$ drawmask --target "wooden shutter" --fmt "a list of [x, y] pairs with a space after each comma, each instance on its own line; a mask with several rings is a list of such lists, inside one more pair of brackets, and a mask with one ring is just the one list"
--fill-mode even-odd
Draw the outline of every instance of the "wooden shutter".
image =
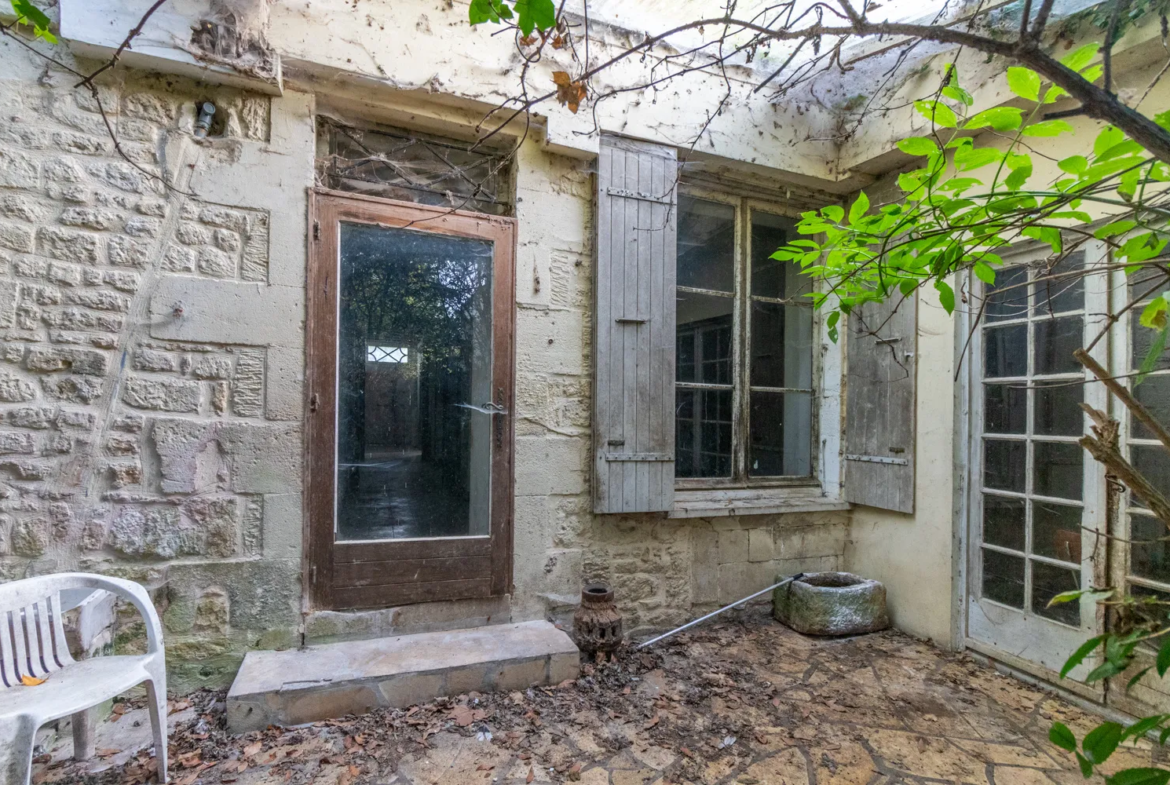
[[677, 160], [675, 149], [603, 136], [598, 161], [596, 285], [594, 432], [594, 511], [601, 513], [667, 511], [673, 503], [674, 469], [675, 289], [676, 276]]
[[915, 468], [917, 334], [917, 297], [904, 299], [897, 293], [882, 304], [868, 304], [850, 314], [847, 353], [844, 499], [857, 504], [908, 513], [914, 512]]

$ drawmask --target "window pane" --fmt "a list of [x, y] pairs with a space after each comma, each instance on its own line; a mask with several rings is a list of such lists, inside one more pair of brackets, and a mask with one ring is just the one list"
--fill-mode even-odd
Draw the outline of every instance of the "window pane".
[[1084, 415], [1079, 405], [1083, 399], [1083, 385], [1079, 383], [1055, 382], [1047, 384], [1038, 383], [1034, 391], [1034, 434], [1041, 435], [1078, 436], [1084, 433]]
[[1025, 558], [983, 549], [982, 591], [985, 598], [1016, 608], [1023, 609], [1025, 585], [1024, 578]]
[[1020, 325], [984, 330], [984, 346], [985, 378], [1018, 377], [1027, 375], [1027, 325]]
[[1039, 501], [1032, 501], [1033, 515], [1032, 520], [1033, 530], [1032, 553], [1072, 563], [1079, 564], [1081, 560], [1082, 522], [1082, 508]]
[[729, 292], [734, 290], [735, 208], [731, 205], [679, 195], [677, 230], [677, 285]]
[[753, 386], [812, 389], [812, 309], [806, 306], [784, 305], [754, 301], [751, 304], [751, 362], [750, 379]]
[[1083, 468], [1084, 450], [1079, 444], [1070, 443], [1034, 442], [1033, 447], [1033, 494], [1066, 499], [1078, 500], [1082, 499]]
[[1040, 616], [1074, 626], [1080, 626], [1080, 609], [1078, 601], [1064, 602], [1047, 608], [1051, 599], [1061, 593], [1080, 589], [1080, 569], [1067, 569], [1036, 561], [1032, 561], [1032, 610]]
[[1021, 493], [1025, 492], [1026, 443], [1022, 441], [1011, 441], [984, 439], [984, 484], [986, 488], [1012, 491]]
[[[1131, 445], [1131, 461], [1135, 468], [1159, 491], [1166, 497], [1170, 497], [1170, 462], [1164, 448], [1160, 446], [1151, 446]], [[1146, 507], [1145, 503], [1131, 494], [1134, 506]]]
[[731, 472], [732, 396], [731, 390], [699, 390], [679, 388], [676, 393], [676, 476], [681, 478], [696, 477], [729, 477]]
[[1170, 537], [1168, 527], [1153, 516], [1135, 514], [1130, 516], [1130, 539], [1134, 541], [1130, 545], [1130, 574], [1162, 582], [1170, 583], [1170, 542], [1165, 538]]
[[984, 389], [984, 429], [986, 433], [1021, 434], [1026, 433], [1027, 415], [1027, 389], [1020, 384], [1015, 385], [1005, 384], [985, 384]]
[[1035, 357], [1034, 373], [1039, 375], [1082, 372], [1082, 367], [1073, 356], [1073, 352], [1084, 344], [1083, 335], [1082, 318], [1078, 316], [1055, 319], [1047, 319], [1034, 323]]
[[800, 265], [795, 262], [774, 260], [770, 256], [789, 240], [796, 237], [791, 219], [771, 214], [753, 211], [751, 231], [751, 295], [764, 297], [797, 299], [812, 291], [812, 277], [800, 273]]
[[983, 542], [1020, 551], [1025, 550], [1025, 499], [1020, 499], [983, 494]]
[[812, 395], [804, 393], [777, 393], [752, 391], [751, 396], [748, 472], [752, 477], [811, 476], [811, 451]]
[[677, 301], [676, 349], [677, 353], [676, 376], [678, 381], [717, 384], [732, 384], [732, 327], [733, 299], [718, 296], [678, 293]]
[[[1170, 374], [1165, 375], [1150, 375], [1131, 389], [1134, 395], [1164, 427], [1170, 428]], [[1154, 434], [1137, 420], [1131, 416], [1131, 430], [1133, 438], [1154, 439]]]
[[1042, 316], [1080, 310], [1084, 308], [1084, 295], [1083, 278], [1079, 276], [1052, 280], [1051, 277], [1074, 272], [1083, 266], [1084, 252], [1082, 251], [1071, 255], [1063, 260], [1056, 266], [1046, 273], [1042, 271], [1038, 274], [1048, 277], [1033, 283], [1035, 315]]
[[997, 269], [995, 283], [985, 288], [986, 303], [984, 311], [984, 318], [991, 322], [1024, 317], [1027, 315], [1028, 302], [1027, 267], [1014, 267], [1005, 269]]
[[490, 417], [462, 405], [491, 402], [491, 271], [493, 248], [490, 242], [411, 230], [345, 223], [341, 224], [338, 344], [337, 480], [337, 536], [345, 540], [487, 535], [490, 503]]

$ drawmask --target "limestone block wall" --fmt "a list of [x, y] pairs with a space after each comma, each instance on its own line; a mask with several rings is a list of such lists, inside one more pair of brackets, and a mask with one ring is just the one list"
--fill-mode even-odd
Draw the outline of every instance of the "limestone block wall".
[[552, 154], [533, 141], [522, 147], [517, 165], [517, 295], [515, 592], [511, 612], [518, 618], [552, 617], [565, 620], [579, 600], [581, 581], [603, 580], [613, 584], [629, 630], [669, 627], [687, 620], [701, 610], [741, 598], [770, 585], [777, 573], [841, 568], [847, 534], [848, 512], [838, 512], [669, 520], [660, 515], [600, 516], [592, 514], [590, 493], [593, 296], [593, 187], [591, 162]]
[[[592, 515], [590, 502], [593, 183], [589, 161], [551, 154], [534, 133], [516, 161], [517, 288], [515, 592], [493, 600], [413, 606], [363, 614], [306, 611], [302, 589], [305, 266], [315, 146], [314, 99], [305, 92], [270, 98], [119, 68], [102, 87], [102, 100], [129, 163], [116, 152], [93, 100], [10, 44], [0, 44], [0, 580], [75, 569], [125, 576], [149, 587], [162, 614], [175, 690], [228, 681], [247, 649], [293, 647], [301, 642], [540, 618], [568, 619], [585, 580], [607, 580], [615, 586], [630, 629], [663, 628], [763, 587], [779, 572], [840, 567], [848, 521], [845, 513], [686, 520]], [[197, 101], [214, 100], [226, 121], [223, 136], [199, 142], [190, 135]], [[141, 646], [141, 629], [127, 616], [116, 633], [115, 650]]]
[[[74, 569], [132, 577], [155, 590], [179, 689], [231, 672], [244, 649], [297, 643], [300, 618], [300, 446], [303, 286], [278, 286], [304, 274], [305, 189], [311, 182], [311, 126], [305, 99], [274, 99], [124, 71], [101, 87], [102, 102], [129, 162], [117, 153], [93, 99], [7, 43], [0, 50], [0, 297], [0, 580]], [[246, 305], [249, 298], [282, 305], [283, 339], [215, 317], [214, 308]], [[190, 135], [197, 100], [215, 100], [227, 124], [222, 137], [197, 144]], [[115, 638], [115, 649], [140, 646], [140, 629], [127, 619]], [[301, 115], [295, 127], [287, 124], [290, 110]], [[164, 171], [177, 186], [163, 187]]]

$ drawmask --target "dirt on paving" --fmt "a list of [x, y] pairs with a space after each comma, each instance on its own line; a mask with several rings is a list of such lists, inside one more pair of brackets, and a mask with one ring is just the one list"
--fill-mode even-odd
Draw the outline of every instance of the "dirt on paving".
[[[1082, 781], [1073, 761], [1046, 740], [1051, 720], [1060, 719], [1081, 736], [1099, 720], [1055, 695], [1019, 682], [968, 656], [946, 652], [893, 631], [846, 639], [812, 639], [772, 622], [764, 609], [750, 608], [642, 651], [625, 648], [613, 663], [583, 665], [580, 678], [559, 685], [509, 693], [467, 694], [422, 705], [234, 736], [226, 730], [223, 692], [204, 691], [171, 703], [170, 780], [179, 785], [313, 783], [328, 785], [445, 785], [582, 782], [591, 785], [664, 785], [671, 783], [766, 785], [887, 785], [946, 781], [995, 785], [1069, 785]], [[71, 743], [63, 737], [39, 753], [33, 782], [103, 785], [153, 782], [155, 762], [148, 747], [130, 751], [102, 746], [101, 740], [129, 736], [106, 727], [99, 734], [99, 755], [80, 764], [69, 759]], [[1158, 764], [1160, 752], [1142, 739], [1119, 751], [1110, 763], [1114, 768]], [[137, 728], [146, 710], [124, 701], [112, 717]]]

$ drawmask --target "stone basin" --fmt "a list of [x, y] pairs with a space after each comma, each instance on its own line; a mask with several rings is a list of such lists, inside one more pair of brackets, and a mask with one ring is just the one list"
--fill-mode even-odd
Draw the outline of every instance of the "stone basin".
[[[809, 573], [773, 591], [773, 618], [800, 633], [814, 635], [853, 635], [878, 631], [889, 627], [885, 588], [880, 582], [863, 578], [848, 572], [819, 572]], [[785, 576], [778, 576], [778, 582]]]

